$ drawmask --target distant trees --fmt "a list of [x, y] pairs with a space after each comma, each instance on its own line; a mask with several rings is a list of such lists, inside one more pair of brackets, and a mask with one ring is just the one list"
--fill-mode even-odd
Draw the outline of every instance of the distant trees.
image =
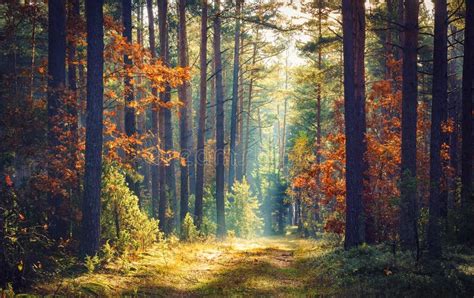
[[365, 134], [366, 130], [365, 115], [365, 80], [364, 75], [365, 17], [365, 9], [363, 0], [343, 0], [342, 10], [343, 14], [344, 71], [344, 97], [345, 119], [346, 153], [346, 222], [345, 247], [349, 248], [363, 243], [365, 238], [365, 223], [363, 206], [364, 186], [364, 173], [366, 169], [366, 165], [364, 158], [366, 147]]
[[81, 249], [82, 255], [94, 256], [98, 252], [100, 245], [100, 214], [101, 182], [102, 169], [103, 121], [103, 103], [104, 85], [103, 80], [104, 66], [104, 60], [103, 56], [104, 48], [103, 9], [103, 0], [86, 0], [87, 38], [87, 63], [88, 67], [87, 76], [87, 108], [86, 131], [85, 166], [84, 185], [84, 194], [82, 206], [82, 226]]

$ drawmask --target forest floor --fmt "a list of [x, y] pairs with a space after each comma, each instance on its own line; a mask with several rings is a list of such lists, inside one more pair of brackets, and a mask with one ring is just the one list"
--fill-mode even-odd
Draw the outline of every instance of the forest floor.
[[73, 278], [67, 278], [56, 282], [38, 286], [34, 291], [39, 294], [49, 294], [74, 295], [83, 294], [87, 295], [112, 296], [122, 295], [131, 296], [195, 296], [208, 295], [212, 296], [231, 295], [245, 296], [249, 295], [266, 296], [291, 296], [311, 292], [311, 281], [306, 272], [298, 268], [298, 259], [313, 247], [310, 240], [300, 239], [293, 236], [258, 238], [253, 240], [237, 239], [229, 239], [223, 242], [185, 243], [177, 243], [164, 247], [159, 244], [123, 265], [120, 261], [111, 263], [97, 273], [87, 274]]
[[474, 256], [472, 252], [458, 251], [450, 253], [442, 263], [430, 264], [415, 261], [410, 255], [400, 252], [393, 253], [390, 247], [382, 246], [363, 246], [355, 250], [345, 251], [335, 241], [302, 239], [294, 235], [287, 235], [252, 239], [252, 240], [229, 238], [221, 242], [212, 240], [192, 243], [174, 242], [160, 242], [145, 252], [114, 261], [94, 273], [79, 273], [50, 282], [36, 285], [32, 290], [33, 294], [46, 295], [75, 296], [132, 296], [136, 297], [151, 296], [173, 297], [206, 296], [269, 296], [276, 297], [313, 296], [341, 296], [345, 297], [384, 296], [397, 296], [414, 297], [430, 295], [471, 297], [474, 293]]

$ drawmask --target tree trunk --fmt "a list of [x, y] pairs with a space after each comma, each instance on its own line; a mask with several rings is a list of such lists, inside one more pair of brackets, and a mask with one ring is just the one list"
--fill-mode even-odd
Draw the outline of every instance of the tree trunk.
[[[179, 223], [178, 202], [176, 194], [175, 165], [175, 160], [171, 160], [168, 166], [164, 167], [165, 180], [161, 187], [161, 193], [159, 210], [160, 216], [160, 223], [163, 219], [163, 225], [166, 222], [167, 200], [168, 195], [171, 199], [173, 216], [173, 221], [168, 222], [166, 227], [164, 226], [166, 232], [171, 232], [173, 228], [179, 228]], [[168, 11], [168, 0], [163, 0], [158, 2], [160, 45], [160, 53], [165, 65], [169, 66], [169, 45], [167, 11]], [[160, 109], [162, 116], [162, 122], [161, 133], [163, 133], [164, 150], [169, 151], [174, 150], [173, 140], [172, 111], [168, 108]], [[170, 103], [170, 87], [167, 83], [165, 90], [161, 95], [163, 103]]]
[[[78, 135], [79, 121], [78, 107], [79, 105], [79, 96], [77, 80], [77, 51], [76, 49], [77, 45], [75, 41], [68, 41], [67, 49], [68, 51], [68, 83], [70, 91], [73, 93], [74, 98], [74, 102], [70, 103], [68, 108], [69, 114], [74, 118], [70, 129], [72, 137], [71, 138], [72, 143], [70, 149], [71, 154], [70, 163], [70, 169], [74, 170], [76, 167], [77, 157], [76, 150], [79, 137]], [[76, 37], [77, 32], [73, 32], [73, 25], [80, 20], [80, 7], [79, 0], [69, 0], [68, 15], [68, 19], [67, 21], [69, 26], [68, 33]], [[72, 198], [80, 198], [80, 182], [79, 178], [72, 190]], [[76, 172], [77, 178], [80, 174]]]
[[[144, 160], [140, 160], [140, 172], [143, 177], [143, 181], [141, 187], [144, 193], [144, 197], [150, 194], [150, 167], [148, 163]], [[143, 23], [144, 17], [143, 4], [142, 0], [138, 1], [137, 13], [138, 25], [136, 29], [137, 33], [137, 42], [140, 46], [144, 47], [143, 32]], [[138, 134], [143, 135], [147, 130], [147, 110], [141, 112], [138, 116], [137, 123], [137, 130]], [[136, 96], [139, 102], [143, 97], [143, 92], [138, 89]], [[139, 198], [139, 204], [141, 208], [144, 208], [144, 203], [141, 195]], [[141, 76], [137, 76], [137, 84], [140, 86], [142, 82]], [[149, 147], [149, 142], [147, 141], [143, 147]]]
[[234, 52], [233, 77], [232, 100], [231, 116], [230, 139], [230, 151], [229, 174], [228, 180], [229, 190], [233, 189], [232, 188], [235, 177], [235, 164], [237, 127], [237, 119], [238, 97], [238, 90], [239, 86], [238, 82], [239, 74], [239, 59], [240, 53], [239, 49], [240, 41], [240, 22], [241, 0], [236, 0], [236, 11], [235, 13], [237, 17], [236, 19], [234, 35]]
[[435, 22], [433, 60], [432, 105], [431, 122], [430, 162], [430, 193], [428, 233], [427, 237], [429, 252], [431, 256], [436, 258], [441, 256], [440, 214], [442, 189], [441, 191], [442, 173], [441, 147], [443, 138], [441, 124], [446, 121], [447, 113], [447, 30], [447, 22], [448, 17], [446, 0], [435, 0]]
[[416, 158], [417, 106], [417, 56], [418, 34], [418, 19], [419, 5], [418, 0], [406, 0], [404, 9], [405, 13], [403, 43], [403, 61], [402, 108], [402, 116], [401, 177], [400, 228], [400, 239], [403, 248], [414, 251], [417, 247], [418, 243], [417, 228], [417, 205]]
[[345, 126], [346, 144], [346, 217], [345, 248], [347, 249], [358, 245], [364, 242], [365, 232], [365, 226], [363, 210], [364, 182], [364, 174], [366, 167], [364, 160], [366, 148], [365, 133], [366, 129], [365, 112], [365, 94], [364, 61], [365, 31], [365, 9], [363, 0], [343, 0], [343, 19], [344, 69]]
[[472, 236], [474, 229], [472, 218], [474, 208], [472, 184], [472, 166], [473, 152], [472, 111], [473, 99], [474, 77], [474, 3], [471, 1], [466, 1], [466, 5], [464, 49], [463, 75], [462, 92], [462, 128], [461, 171], [462, 197], [461, 201], [463, 210], [465, 210], [465, 217], [464, 221], [467, 225], [463, 230], [463, 241], [473, 241]]
[[[133, 77], [128, 75], [129, 71], [128, 71], [132, 66], [132, 61], [128, 55], [124, 55], [124, 66], [125, 70], [124, 87], [125, 102], [124, 117], [124, 127], [126, 135], [130, 137], [136, 133], [136, 123], [135, 108], [133, 108], [134, 96], [134, 90], [132, 82]], [[126, 39], [127, 43], [132, 43], [132, 0], [122, 0], [122, 22], [124, 28], [123, 35]], [[139, 190], [131, 177], [127, 174], [127, 181], [129, 188], [133, 190], [136, 195], [140, 198]], [[133, 160], [134, 158], [133, 153], [126, 157], [130, 162], [134, 164], [134, 168], [136, 168], [136, 164]]]
[[[154, 162], [151, 166], [151, 180], [152, 192], [151, 197], [152, 209], [152, 213], [155, 218], [161, 219], [158, 213], [158, 208], [159, 206], [158, 201], [160, 197], [160, 168], [163, 167], [158, 165], [160, 162], [159, 157], [157, 157]], [[150, 51], [153, 59], [156, 59], [155, 34], [154, 22], [153, 9], [153, 0], [147, 0], [148, 23], [149, 33], [149, 39]], [[158, 140], [159, 136], [158, 123], [158, 113], [159, 109], [158, 104], [154, 102], [152, 105], [151, 114], [151, 130], [153, 134], [153, 145], [155, 146], [159, 144]], [[156, 99], [158, 95], [156, 88], [152, 88], [152, 94]], [[162, 230], [164, 222], [160, 222], [160, 229]]]
[[211, 71], [211, 77], [209, 78], [210, 88], [210, 96], [209, 103], [208, 108], [209, 106], [209, 112], [208, 110], [209, 115], [207, 118], [207, 124], [206, 122], [207, 127], [206, 131], [207, 139], [214, 139], [216, 134], [215, 127], [215, 122], [216, 116], [215, 114], [216, 104], [215, 100], [216, 96], [215, 80], [216, 81], [215, 75], [216, 73], [215, 60], [216, 59], [212, 58]]
[[[58, 118], [61, 107], [61, 97], [64, 93], [66, 74], [66, 0], [53, 0], [48, 2], [48, 97], [47, 101], [48, 119], [48, 144], [51, 156], [60, 153], [57, 147], [61, 144], [56, 129], [63, 129]], [[49, 230], [53, 239], [59, 240], [61, 238], [66, 239], [68, 232], [68, 224], [65, 218], [65, 214], [66, 208], [64, 202], [65, 198], [57, 192], [51, 191], [48, 195], [52, 211]], [[61, 179], [53, 162], [48, 165], [48, 175], [51, 180], [57, 180]]]
[[87, 103], [86, 136], [85, 168], [84, 189], [84, 194], [82, 210], [83, 215], [82, 224], [81, 252], [83, 256], [93, 256], [98, 252], [100, 244], [100, 214], [101, 204], [100, 200], [101, 190], [102, 157], [103, 125], [103, 66], [104, 62], [103, 55], [104, 45], [103, 14], [103, 0], [86, 0], [86, 6], [87, 28], [87, 63], [88, 67], [87, 76]]
[[199, 118], [199, 123], [197, 139], [196, 162], [196, 176], [195, 207], [195, 222], [197, 227], [200, 228], [202, 223], [203, 213], [203, 193], [204, 183], [205, 145], [206, 116], [207, 102], [207, 8], [207, 0], [202, 0], [201, 31], [200, 58], [200, 95]]
[[256, 33], [255, 40], [253, 44], [252, 63], [250, 73], [250, 78], [248, 94], [247, 111], [246, 126], [245, 139], [245, 143], [243, 151], [243, 168], [242, 172], [245, 177], [247, 173], [248, 158], [248, 154], [250, 139], [250, 125], [251, 113], [252, 103], [253, 89], [255, 69], [256, 60], [257, 52], [257, 43], [259, 35], [258, 27]]
[[[188, 212], [189, 194], [189, 173], [191, 144], [190, 133], [191, 130], [189, 121], [190, 119], [189, 115], [192, 110], [192, 99], [190, 83], [186, 82], [178, 88], [178, 93], [179, 99], [183, 102], [183, 106], [180, 109], [180, 136], [181, 158], [185, 159], [185, 163], [181, 165], [181, 173], [180, 177], [181, 181], [180, 186], [180, 218], [182, 222]], [[178, 7], [179, 26], [178, 31], [178, 54], [179, 65], [182, 67], [188, 67], [188, 52], [186, 26], [186, 0], [179, 0]]]
[[466, 3], [465, 30], [463, 73], [462, 96], [462, 166], [461, 174], [462, 190], [462, 200], [463, 206], [469, 207], [472, 199], [472, 110], [474, 75], [474, 28], [474, 4], [468, 0]]
[[238, 96], [239, 100], [238, 107], [238, 113], [237, 136], [236, 147], [235, 168], [236, 174], [235, 174], [237, 181], [242, 181], [243, 177], [243, 130], [244, 94], [244, 78], [242, 68], [243, 66], [241, 61], [243, 56], [244, 46], [244, 39], [242, 36], [240, 39], [240, 47], [239, 62], [241, 71], [239, 73], [239, 85]]
[[222, 77], [221, 45], [221, 33], [220, 0], [215, 0], [215, 7], [216, 15], [214, 18], [214, 50], [216, 90], [216, 124], [215, 128], [216, 132], [216, 194], [217, 228], [217, 238], [225, 238], [226, 233], [225, 218], [225, 202], [224, 195], [225, 168], [224, 128], [224, 95]]

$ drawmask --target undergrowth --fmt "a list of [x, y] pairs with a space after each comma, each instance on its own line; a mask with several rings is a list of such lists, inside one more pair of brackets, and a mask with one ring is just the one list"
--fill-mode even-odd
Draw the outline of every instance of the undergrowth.
[[316, 247], [306, 256], [300, 260], [300, 270], [307, 270], [312, 277], [312, 281], [316, 287], [321, 286], [325, 288], [324, 292], [337, 295], [363, 296], [416, 297], [423, 296], [447, 297], [458, 296], [473, 296], [474, 275], [467, 272], [466, 268], [472, 269], [474, 264], [472, 256], [457, 255], [452, 251], [446, 254], [443, 260], [435, 262], [422, 259], [418, 261], [408, 252], [395, 251], [392, 247], [384, 245], [369, 246], [365, 245], [346, 251], [342, 248], [333, 246], [323, 241], [316, 243]]

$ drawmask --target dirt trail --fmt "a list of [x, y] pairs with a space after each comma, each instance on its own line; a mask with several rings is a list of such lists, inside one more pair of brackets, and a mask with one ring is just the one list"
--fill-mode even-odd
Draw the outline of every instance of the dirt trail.
[[122, 295], [133, 296], [214, 296], [231, 295], [282, 296], [309, 295], [308, 278], [298, 265], [298, 257], [312, 246], [308, 240], [298, 239], [290, 236], [286, 237], [258, 238], [253, 240], [231, 239], [224, 242], [159, 244], [154, 247], [131, 262], [114, 262], [99, 272], [61, 280], [56, 283], [37, 287], [37, 293], [42, 294], [85, 295], [112, 296]]

